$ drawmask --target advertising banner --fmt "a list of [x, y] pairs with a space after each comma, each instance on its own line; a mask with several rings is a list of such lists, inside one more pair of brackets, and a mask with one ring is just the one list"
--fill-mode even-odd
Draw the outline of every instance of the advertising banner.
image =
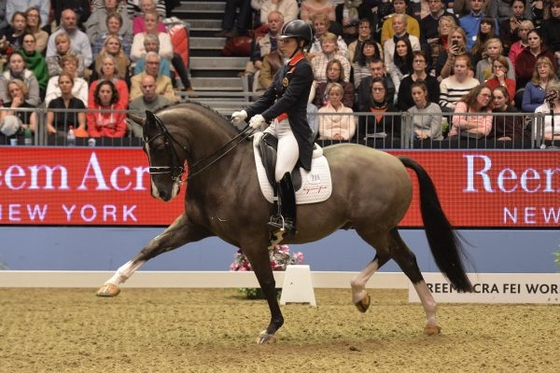
[[[121, 148], [84, 148], [0, 147], [0, 225], [167, 226], [184, 210], [184, 185], [178, 197], [167, 203], [151, 197], [147, 158], [141, 149]], [[437, 151], [394, 151], [390, 153], [410, 156], [426, 169], [434, 181], [443, 207], [453, 225], [465, 228], [558, 228], [560, 224], [560, 153], [553, 151], [481, 151], [477, 150]], [[411, 170], [411, 177], [414, 183], [414, 196], [412, 206], [400, 226], [407, 227], [419, 227], [423, 226], [420, 214], [416, 177]]]

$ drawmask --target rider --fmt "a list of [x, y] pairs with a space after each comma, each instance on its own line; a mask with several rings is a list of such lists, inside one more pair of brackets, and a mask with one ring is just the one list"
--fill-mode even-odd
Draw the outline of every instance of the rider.
[[279, 69], [274, 78], [272, 84], [256, 102], [245, 110], [237, 111], [232, 114], [232, 121], [237, 124], [249, 117], [249, 126], [256, 129], [267, 123], [271, 124], [264, 132], [273, 135], [278, 139], [277, 160], [275, 167], [275, 177], [280, 213], [271, 217], [270, 224], [278, 228], [284, 228], [285, 234], [292, 235], [296, 233], [296, 208], [295, 193], [291, 177], [291, 172], [297, 163], [306, 170], [310, 170], [313, 150], [313, 144], [311, 138], [311, 131], [306, 117], [308, 97], [314, 80], [311, 65], [305, 57], [305, 50], [312, 40], [312, 29], [305, 21], [297, 19], [286, 23], [283, 27], [278, 38], [278, 49], [282, 52], [285, 62], [283, 68]]

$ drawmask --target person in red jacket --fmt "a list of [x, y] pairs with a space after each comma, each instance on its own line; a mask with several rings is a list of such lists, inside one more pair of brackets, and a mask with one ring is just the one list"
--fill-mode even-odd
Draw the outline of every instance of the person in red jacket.
[[127, 129], [125, 108], [119, 102], [119, 94], [115, 84], [107, 79], [97, 84], [94, 95], [94, 105], [88, 108], [87, 120], [88, 132], [91, 137], [124, 137]]

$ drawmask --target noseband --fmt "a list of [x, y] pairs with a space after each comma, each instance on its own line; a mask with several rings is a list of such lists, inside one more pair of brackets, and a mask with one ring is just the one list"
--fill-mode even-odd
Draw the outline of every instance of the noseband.
[[250, 136], [252, 132], [252, 128], [248, 125], [236, 136], [207, 157], [189, 166], [189, 175], [185, 181], [181, 180], [185, 171], [184, 162], [181, 161], [173, 145], [174, 142], [182, 148], [187, 153], [187, 148], [177, 141], [169, 132], [159, 117], [154, 115], [157, 125], [161, 132], [144, 141], [148, 144], [160, 136], [164, 136], [164, 144], [169, 157], [171, 166], [149, 167], [149, 175], [171, 174], [172, 180], [182, 185], [218, 161], [226, 155], [245, 139]]

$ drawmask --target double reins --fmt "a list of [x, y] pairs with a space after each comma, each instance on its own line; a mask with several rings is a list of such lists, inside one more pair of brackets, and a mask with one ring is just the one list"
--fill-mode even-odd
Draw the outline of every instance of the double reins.
[[182, 177], [185, 171], [184, 163], [179, 161], [179, 157], [172, 143], [179, 145], [187, 153], [187, 148], [174, 138], [164, 125], [162, 120], [158, 116], [154, 115], [157, 124], [161, 132], [156, 135], [146, 142], [149, 143], [159, 136], [165, 137], [165, 146], [168, 150], [171, 166], [149, 167], [149, 175], [166, 174], [171, 173], [172, 180], [182, 185], [214, 164], [224, 157], [238, 145], [250, 136], [252, 128], [248, 125], [236, 136], [223, 145], [208, 156], [200, 160], [189, 166], [189, 174], [186, 180], [182, 181]]

